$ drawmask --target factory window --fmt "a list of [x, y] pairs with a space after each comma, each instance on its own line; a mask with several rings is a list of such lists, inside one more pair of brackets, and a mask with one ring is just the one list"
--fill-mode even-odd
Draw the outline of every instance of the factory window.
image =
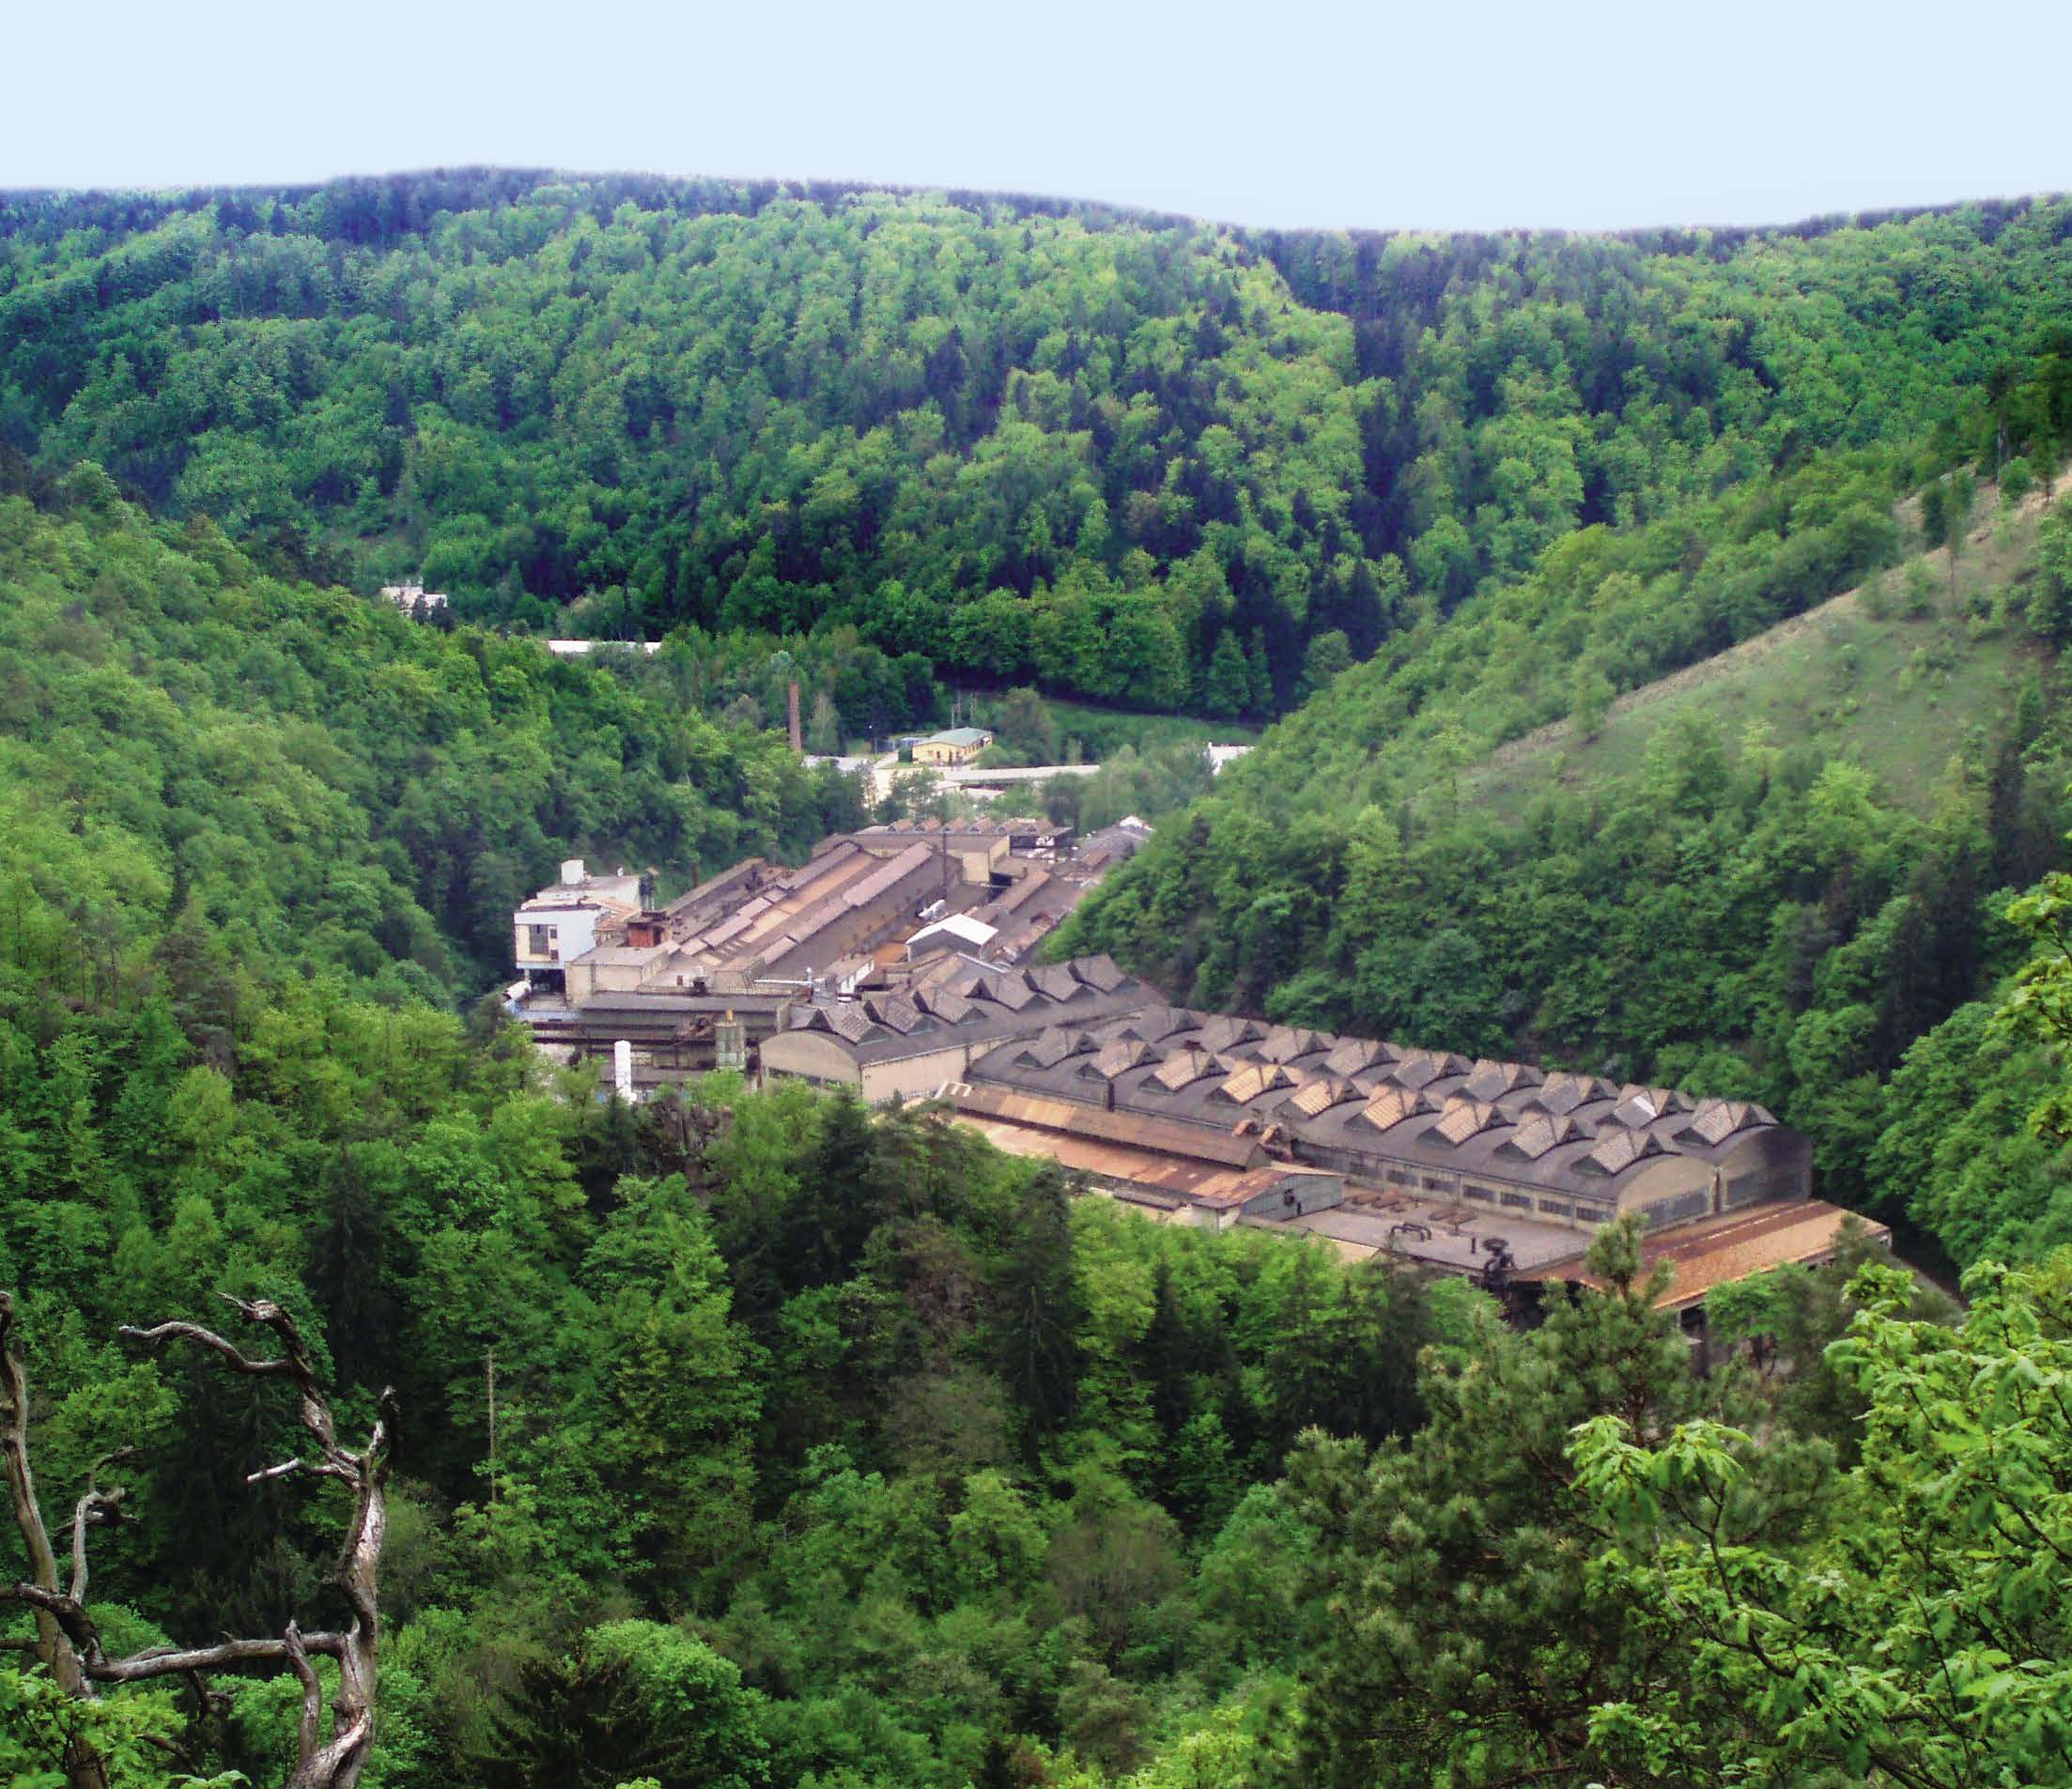
[[1542, 1198], [1539, 1202], [1539, 1209], [1541, 1213], [1567, 1220], [1574, 1215], [1574, 1209], [1569, 1203], [1560, 1200]]
[[1396, 1166], [1390, 1166], [1384, 1171], [1384, 1180], [1389, 1184], [1408, 1187], [1415, 1185], [1415, 1177], [1406, 1170]]
[[1505, 1190], [1500, 1195], [1500, 1203], [1507, 1208], [1528, 1211], [1532, 1210], [1533, 1202], [1531, 1198], [1523, 1195]]
[[1454, 1189], [1454, 1182], [1447, 1177], [1426, 1175], [1422, 1180], [1423, 1190], [1443, 1194], [1450, 1194]]
[[1602, 1224], [1609, 1220], [1610, 1212], [1608, 1208], [1579, 1203], [1575, 1208], [1574, 1214], [1578, 1221], [1586, 1224]]
[[1490, 1188], [1473, 1183], [1463, 1183], [1462, 1191], [1465, 1197], [1470, 1200], [1486, 1203], [1493, 1202], [1495, 1195]]
[[549, 957], [552, 954], [556, 936], [556, 929], [542, 924], [532, 924], [527, 927], [528, 941], [527, 946], [529, 955], [537, 958]]

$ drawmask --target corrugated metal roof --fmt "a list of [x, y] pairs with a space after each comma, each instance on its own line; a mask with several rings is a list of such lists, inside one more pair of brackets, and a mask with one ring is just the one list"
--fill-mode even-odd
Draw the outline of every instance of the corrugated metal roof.
[[909, 847], [849, 887], [843, 897], [844, 904], [852, 909], [868, 904], [879, 896], [891, 890], [907, 876], [931, 865], [935, 855], [926, 844], [917, 844]]
[[945, 1089], [945, 1096], [958, 1111], [1009, 1119], [1022, 1126], [1174, 1156], [1194, 1158], [1226, 1166], [1250, 1166], [1264, 1159], [1260, 1140], [1064, 1101], [1014, 1093], [991, 1086], [959, 1083]]
[[[1872, 1240], [1890, 1246], [1890, 1226], [1853, 1214], [1822, 1199], [1791, 1199], [1767, 1202], [1737, 1212], [1672, 1226], [1643, 1239], [1641, 1252], [1644, 1272], [1665, 1260], [1672, 1271], [1668, 1286], [1657, 1301], [1658, 1308], [1676, 1309], [1701, 1303], [1713, 1288], [1788, 1264], [1811, 1265], [1832, 1258], [1840, 1245], [1844, 1226], [1854, 1219]], [[1601, 1287], [1601, 1283], [1584, 1270], [1581, 1254], [1523, 1276]]]

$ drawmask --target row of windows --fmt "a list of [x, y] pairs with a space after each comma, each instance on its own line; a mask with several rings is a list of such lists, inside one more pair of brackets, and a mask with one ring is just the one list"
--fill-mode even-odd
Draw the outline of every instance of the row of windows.
[[[1511, 1210], [1529, 1211], [1534, 1209], [1535, 1201], [1525, 1194], [1464, 1181], [1461, 1190], [1466, 1199], [1482, 1204], [1496, 1204]], [[1585, 1204], [1574, 1204], [1563, 1199], [1541, 1197], [1537, 1202], [1537, 1209], [1541, 1213], [1564, 1220], [1579, 1219], [1590, 1223], [1600, 1223], [1608, 1220], [1609, 1209]]]

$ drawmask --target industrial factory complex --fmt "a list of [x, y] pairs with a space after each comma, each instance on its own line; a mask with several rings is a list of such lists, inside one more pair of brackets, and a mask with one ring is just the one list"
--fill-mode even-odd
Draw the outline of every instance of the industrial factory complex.
[[1104, 956], [1038, 963], [1039, 947], [1107, 866], [1141, 841], [1140, 826], [1081, 839], [1025, 823], [878, 827], [831, 840], [796, 871], [750, 860], [656, 908], [641, 877], [592, 875], [577, 861], [515, 916], [518, 970], [509, 1002], [547, 1051], [618, 1056], [629, 1094], [718, 1065], [851, 1089], [868, 1102], [929, 1100], [1010, 1153], [1048, 1161], [1152, 1218], [1220, 1228], [1242, 1223], [1315, 1236], [1351, 1256], [1391, 1255], [1434, 1272], [1470, 1275], [1505, 1291], [1585, 1277], [1582, 1257], [1597, 1228], [1630, 1212], [1647, 1224], [1646, 1252], [1671, 1268], [1664, 1303], [1695, 1313], [1712, 1286], [1780, 1264], [1823, 1260], [1838, 1248], [1850, 1214], [1810, 1196], [1810, 1145], [1759, 1105], [1445, 1053], [1175, 1007]]

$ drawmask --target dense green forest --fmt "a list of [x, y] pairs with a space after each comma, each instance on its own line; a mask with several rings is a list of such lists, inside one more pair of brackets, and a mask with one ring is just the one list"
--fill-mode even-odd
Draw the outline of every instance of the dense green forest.
[[[336, 1571], [350, 1474], [278, 1471], [314, 1434], [288, 1384], [120, 1328], [281, 1314], [234, 1340], [264, 1356], [296, 1332], [348, 1449], [382, 1423], [386, 1526], [369, 1785], [672, 1789], [1369, 1789], [1369, 1785], [2072, 1784], [2072, 1181], [2070, 874], [2072, 516], [2047, 501], [2072, 430], [2072, 211], [2057, 201], [1770, 232], [1583, 238], [1258, 235], [1028, 199], [472, 172], [265, 193], [0, 198], [0, 1273], [2, 1463], [16, 1504], [0, 1602], [0, 1774], [39, 1789], [283, 1781], [302, 1745], [287, 1630], [329, 1633], [366, 1615]], [[1011, 758], [1102, 755], [1102, 779], [1041, 794], [1092, 819], [1193, 798], [1069, 929], [1198, 1002], [1759, 1097], [1814, 1134], [1821, 1189], [1917, 1225], [1969, 1270], [1962, 1307], [1863, 1249], [1720, 1291], [1703, 1375], [1622, 1228], [1598, 1242], [1599, 1281], [1522, 1329], [1463, 1282], [1426, 1283], [1281, 1237], [1151, 1225], [917, 1110], [711, 1078], [633, 1110], [539, 1059], [495, 1006], [512, 904], [568, 854], [653, 870], [667, 887], [752, 851], [794, 856], [859, 818], [854, 783], [800, 766], [774, 731], [796, 676], [818, 749], [943, 718], [948, 682], [975, 687]], [[263, 1647], [223, 1668], [79, 1692], [86, 1668], [233, 1635]], [[1192, 722], [1266, 719], [1301, 705], [1211, 785]], [[454, 593], [453, 625], [412, 625], [366, 594], [416, 574]], [[557, 660], [528, 634], [669, 635], [660, 653]], [[341, 1648], [317, 1646], [313, 1682], [349, 1707]], [[66, 1603], [75, 1520], [92, 1572]], [[31, 1457], [52, 1556], [23, 1506]]]
[[293, 567], [365, 585], [419, 572], [473, 618], [610, 636], [693, 625], [780, 637], [846, 624], [891, 656], [917, 652], [951, 674], [1220, 716], [1266, 715], [1484, 586], [1516, 580], [1576, 530], [1646, 523], [1806, 460], [1975, 425], [2008, 360], [2062, 319], [2072, 279], [2062, 202], [1800, 231], [1600, 238], [1249, 236], [1086, 207], [949, 196], [503, 173], [166, 198], [20, 195], [0, 204], [0, 440], [54, 470], [89, 457], [157, 513], [204, 516]]

